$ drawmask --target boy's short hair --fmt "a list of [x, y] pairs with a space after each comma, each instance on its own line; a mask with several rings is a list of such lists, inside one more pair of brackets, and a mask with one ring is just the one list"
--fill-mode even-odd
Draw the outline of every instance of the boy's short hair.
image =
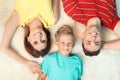
[[56, 41], [61, 35], [62, 34], [68, 34], [73, 35], [74, 38], [74, 35], [72, 27], [71, 27], [67, 25], [64, 25], [58, 29], [55, 35]]

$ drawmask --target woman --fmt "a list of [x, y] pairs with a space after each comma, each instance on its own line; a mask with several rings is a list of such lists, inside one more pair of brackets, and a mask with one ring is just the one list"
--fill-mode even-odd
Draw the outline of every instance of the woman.
[[35, 62], [29, 60], [23, 57], [11, 46], [11, 42], [14, 35], [18, 27], [21, 26], [25, 29], [25, 33], [24, 42], [26, 51], [34, 57], [36, 57], [43, 56], [47, 54], [50, 48], [50, 34], [48, 30], [45, 28], [47, 28], [57, 22], [58, 18], [59, 9], [56, 8], [59, 8], [59, 0], [34, 0], [36, 1], [30, 0], [16, 0], [16, 5], [15, 3], [14, 9], [10, 17], [7, 22], [4, 32], [3, 37], [2, 39], [0, 48], [3, 52], [7, 53], [16, 60], [17, 60], [22, 63], [26, 65], [31, 69], [33, 73], [40, 73], [39, 65]]

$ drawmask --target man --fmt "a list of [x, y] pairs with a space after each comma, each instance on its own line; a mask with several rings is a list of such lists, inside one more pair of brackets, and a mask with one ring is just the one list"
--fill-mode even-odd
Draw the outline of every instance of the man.
[[120, 38], [120, 31], [119, 33], [120, 29], [120, 23], [119, 19], [120, 20], [117, 15], [116, 8], [115, 0], [69, 0], [65, 1], [67, 0], [62, 0], [63, 4], [64, 10], [68, 16], [69, 16], [76, 21], [85, 25], [86, 27], [86, 29], [83, 36], [83, 41], [82, 45], [83, 47], [83, 51], [84, 51], [86, 55], [91, 56], [100, 54], [99, 53], [101, 48], [119, 49], [120, 49], [120, 45], [119, 47], [120, 41], [118, 40], [107, 42], [103, 44], [101, 33], [101, 23], [105, 25], [107, 27], [114, 31], [116, 35]]

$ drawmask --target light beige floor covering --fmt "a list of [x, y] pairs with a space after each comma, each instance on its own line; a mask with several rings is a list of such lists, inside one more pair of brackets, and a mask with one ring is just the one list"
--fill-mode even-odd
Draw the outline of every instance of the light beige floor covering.
[[[100, 54], [97, 56], [91, 57], [85, 56], [82, 50], [81, 43], [81, 39], [80, 39], [78, 34], [80, 34], [84, 31], [84, 27], [83, 25], [76, 22], [75, 22], [65, 14], [62, 7], [62, 2], [61, 4], [61, 13], [59, 22], [57, 24], [50, 28], [50, 30], [52, 34], [52, 48], [50, 52], [57, 50], [57, 49], [54, 43], [54, 34], [57, 29], [62, 25], [66, 24], [67, 25], [73, 26], [74, 28], [75, 33], [76, 37], [76, 43], [74, 48], [73, 51], [74, 52], [78, 53], [83, 59], [83, 68], [84, 74], [83, 72], [82, 80], [120, 80], [120, 51], [118, 50], [119, 51], [112, 50], [108, 50], [102, 49]], [[0, 53], [0, 80], [36, 80], [37, 76], [37, 74], [35, 75], [31, 73], [29, 69], [28, 69], [23, 65], [19, 63], [13, 59], [8, 56], [8, 55], [4, 53]], [[4, 28], [4, 24], [5, 26], [6, 21], [10, 15], [12, 10], [13, 5], [15, 1], [16, 0], [0, 0], [0, 42], [1, 40], [2, 35]], [[42, 58], [34, 58], [29, 55], [24, 49], [23, 44], [23, 28], [19, 28], [14, 37], [12, 44], [20, 53], [20, 54], [29, 59], [34, 60], [40, 62], [41, 62]], [[105, 28], [102, 29], [104, 29], [103, 34], [105, 36], [104, 38], [105, 40], [109, 40], [116, 39], [116, 37], [109, 29]]]

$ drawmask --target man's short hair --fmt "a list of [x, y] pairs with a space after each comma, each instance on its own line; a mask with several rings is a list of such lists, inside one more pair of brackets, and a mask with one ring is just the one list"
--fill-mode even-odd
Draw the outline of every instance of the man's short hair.
[[101, 48], [95, 51], [90, 51], [86, 50], [83, 43], [82, 44], [83, 52], [84, 52], [86, 56], [97, 56], [100, 52]]

